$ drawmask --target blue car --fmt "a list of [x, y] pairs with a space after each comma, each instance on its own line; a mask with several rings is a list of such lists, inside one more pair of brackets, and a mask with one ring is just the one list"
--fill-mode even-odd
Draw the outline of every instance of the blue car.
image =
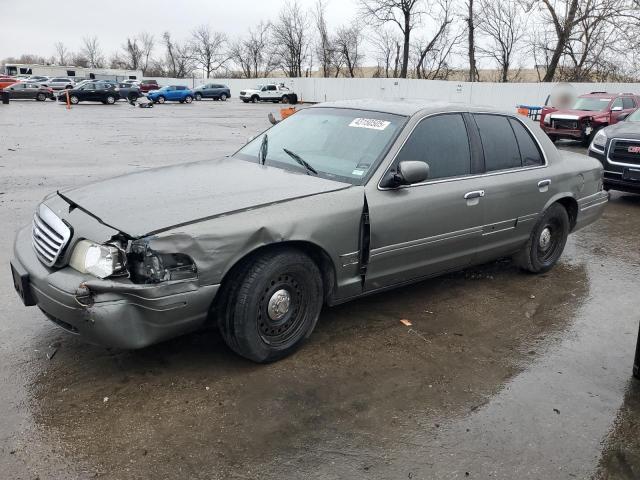
[[165, 101], [178, 101], [181, 103], [190, 103], [193, 101], [194, 97], [193, 91], [185, 86], [165, 86], [160, 89], [152, 91], [148, 93], [148, 98], [155, 103], [165, 103]]

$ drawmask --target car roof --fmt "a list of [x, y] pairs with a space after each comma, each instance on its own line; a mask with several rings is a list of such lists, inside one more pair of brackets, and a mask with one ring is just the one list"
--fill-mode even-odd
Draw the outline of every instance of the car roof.
[[596, 92], [590, 92], [592, 93], [585, 94], [578, 96], [581, 98], [605, 98], [612, 99], [616, 98], [620, 96], [635, 96], [635, 94], [631, 93], [618, 93]]
[[411, 116], [420, 113], [461, 112], [459, 111], [470, 112], [499, 113], [513, 116], [514, 112], [501, 110], [494, 107], [473, 105], [461, 103], [451, 103], [425, 100], [397, 101], [389, 101], [373, 99], [360, 99], [358, 100], [348, 100], [328, 102], [315, 105], [309, 108], [338, 108], [373, 111], [405, 116]]

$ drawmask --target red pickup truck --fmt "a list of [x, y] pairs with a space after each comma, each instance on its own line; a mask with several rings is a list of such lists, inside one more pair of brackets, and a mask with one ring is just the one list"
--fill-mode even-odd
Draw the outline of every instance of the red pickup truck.
[[142, 80], [140, 83], [140, 91], [144, 93], [148, 93], [149, 91], [158, 90], [160, 87], [157, 82], [156, 80]]
[[571, 108], [559, 110], [552, 107], [543, 107], [540, 118], [540, 126], [553, 141], [562, 138], [579, 140], [588, 145], [599, 129], [612, 125], [623, 119], [640, 106], [640, 96], [628, 93], [621, 94], [601, 92], [592, 92], [592, 93], [579, 96]]

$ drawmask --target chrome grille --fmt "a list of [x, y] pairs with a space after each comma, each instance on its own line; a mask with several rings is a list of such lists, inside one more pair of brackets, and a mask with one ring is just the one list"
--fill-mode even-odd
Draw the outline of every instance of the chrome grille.
[[46, 265], [50, 267], [54, 265], [67, 244], [71, 236], [71, 231], [69, 227], [47, 207], [43, 203], [38, 207], [38, 211], [34, 214], [32, 228], [32, 241], [35, 252], [41, 261]]
[[609, 157], [609, 162], [616, 164], [632, 166], [640, 166], [640, 140], [613, 139], [610, 144]]

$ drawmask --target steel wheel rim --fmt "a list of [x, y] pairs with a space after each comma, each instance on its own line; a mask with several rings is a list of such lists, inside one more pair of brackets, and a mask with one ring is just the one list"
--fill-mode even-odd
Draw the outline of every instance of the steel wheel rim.
[[558, 253], [562, 243], [562, 228], [560, 222], [556, 219], [550, 219], [543, 227], [540, 232], [536, 241], [536, 250], [538, 258], [541, 263], [546, 263], [554, 259]]
[[[263, 342], [271, 346], [281, 346], [289, 344], [292, 340], [296, 341], [303, 326], [307, 312], [307, 308], [304, 301], [306, 290], [293, 274], [285, 273], [273, 278], [264, 288], [258, 305], [257, 326], [258, 332]], [[274, 310], [276, 304], [280, 306], [280, 310]]]

